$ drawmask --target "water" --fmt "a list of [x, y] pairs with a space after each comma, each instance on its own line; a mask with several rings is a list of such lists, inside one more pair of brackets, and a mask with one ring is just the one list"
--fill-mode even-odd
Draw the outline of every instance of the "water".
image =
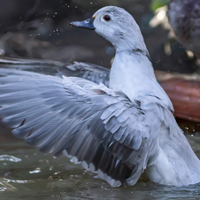
[[[33, 200], [37, 199], [60, 200], [80, 200], [84, 199], [93, 200], [114, 200], [135, 199], [139, 200], [146, 199], [200, 199], [200, 184], [180, 188], [157, 185], [149, 181], [145, 177], [134, 186], [115, 188], [110, 187], [105, 181], [96, 178], [94, 174], [87, 172], [79, 165], [75, 165], [68, 160], [70, 159], [63, 157], [55, 159], [50, 155], [44, 155], [34, 148], [27, 145], [22, 140], [13, 140], [12, 136], [5, 136], [0, 139], [0, 185], [0, 200]], [[200, 137], [196, 134], [192, 135], [187, 133], [187, 137], [195, 152], [200, 158]], [[4, 141], [7, 137], [7, 142]]]

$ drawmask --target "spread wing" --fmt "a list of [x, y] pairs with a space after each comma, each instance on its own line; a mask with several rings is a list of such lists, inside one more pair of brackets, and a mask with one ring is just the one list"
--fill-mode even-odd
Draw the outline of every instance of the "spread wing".
[[14, 136], [24, 139], [27, 143], [38, 147], [40, 151], [47, 153], [51, 153], [55, 156], [65, 155], [71, 158], [73, 162], [77, 163], [81, 162], [84, 168], [98, 173], [99, 177], [105, 180], [112, 186], [119, 186], [123, 184], [135, 184], [146, 167], [149, 157], [152, 153], [155, 145], [154, 140], [155, 135], [150, 128], [147, 118], [146, 113], [142, 110], [138, 101], [130, 101], [125, 94], [112, 90], [101, 84], [99, 85], [89, 81], [79, 78], [56, 77], [18, 70], [0, 68], [0, 116], [2, 123], [11, 128]]
[[62, 77], [62, 75], [69, 76], [78, 77], [86, 79], [96, 83], [100, 83], [100, 82], [107, 86], [109, 85], [109, 78], [110, 70], [101, 66], [89, 63], [78, 62], [74, 62], [74, 64], [65, 63], [57, 61], [48, 60], [34, 59], [30, 59], [10, 58], [9, 58], [4, 57], [0, 58], [0, 67], [7, 68], [17, 69], [35, 72], [42, 74], [46, 74], [51, 75]]
[[86, 79], [99, 84], [100, 83], [102, 83], [107, 86], [109, 85], [110, 71], [110, 70], [106, 68], [95, 64], [79, 62], [74, 62], [74, 64], [70, 64], [66, 65], [66, 67], [71, 73], [70, 75], [69, 73], [65, 76], [74, 76]]

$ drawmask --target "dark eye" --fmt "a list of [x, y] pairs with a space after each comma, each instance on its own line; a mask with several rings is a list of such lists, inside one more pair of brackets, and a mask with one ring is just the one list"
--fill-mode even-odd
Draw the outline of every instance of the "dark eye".
[[103, 17], [105, 21], [110, 21], [110, 19], [111, 19], [109, 15], [106, 15]]

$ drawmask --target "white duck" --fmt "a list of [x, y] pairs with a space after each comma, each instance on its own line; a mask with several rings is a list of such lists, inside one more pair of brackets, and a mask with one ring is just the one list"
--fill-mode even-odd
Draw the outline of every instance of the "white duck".
[[116, 55], [111, 68], [109, 87], [80, 78], [70, 77], [57, 77], [12, 69], [0, 69], [0, 115], [2, 123], [13, 129], [13, 133], [16, 137], [25, 139], [27, 143], [37, 146], [41, 152], [51, 153], [55, 156], [66, 155], [75, 163], [81, 163], [84, 168], [97, 173], [99, 177], [105, 180], [113, 187], [124, 185], [135, 185], [144, 170], [152, 182], [167, 185], [184, 186], [200, 182], [200, 162], [194, 153], [183, 133], [175, 121], [173, 114], [173, 105], [166, 94], [156, 80], [152, 65], [149, 59], [149, 55], [139, 28], [133, 17], [123, 9], [115, 6], [107, 6], [97, 11], [91, 19], [80, 22], [73, 22], [72, 25], [79, 27], [92, 29], [112, 43], [116, 49]]

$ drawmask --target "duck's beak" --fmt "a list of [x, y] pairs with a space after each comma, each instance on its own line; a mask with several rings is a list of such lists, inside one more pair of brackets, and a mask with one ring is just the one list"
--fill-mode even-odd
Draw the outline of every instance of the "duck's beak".
[[93, 22], [95, 18], [93, 17], [86, 20], [82, 21], [79, 21], [71, 22], [70, 25], [75, 27], [88, 29], [92, 30], [96, 29], [95, 28], [93, 24]]

